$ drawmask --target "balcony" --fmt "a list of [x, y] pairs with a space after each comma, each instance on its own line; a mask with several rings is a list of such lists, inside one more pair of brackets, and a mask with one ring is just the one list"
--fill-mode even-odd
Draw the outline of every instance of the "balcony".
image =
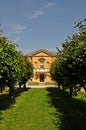
[[34, 69], [34, 71], [39, 73], [40, 72], [49, 72], [49, 69], [47, 68], [37, 68], [39, 69]]

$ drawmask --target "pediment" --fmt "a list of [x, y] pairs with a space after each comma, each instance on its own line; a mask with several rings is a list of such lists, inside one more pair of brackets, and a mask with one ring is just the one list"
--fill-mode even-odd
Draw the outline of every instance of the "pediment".
[[43, 52], [40, 52], [34, 55], [35, 56], [40, 56], [38, 57], [46, 56], [50, 56], [50, 55]]
[[33, 52], [26, 55], [27, 57], [30, 56], [39, 56], [37, 57], [42, 56], [40, 57], [45, 56], [57, 56], [55, 54], [51, 52], [44, 49], [40, 49], [38, 50]]

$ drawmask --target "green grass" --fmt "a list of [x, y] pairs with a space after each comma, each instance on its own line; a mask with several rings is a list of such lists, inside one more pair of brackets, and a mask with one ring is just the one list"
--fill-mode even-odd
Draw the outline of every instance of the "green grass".
[[56, 85], [56, 83], [54, 82], [46, 82], [43, 84], [48, 85]]
[[12, 100], [8, 100], [8, 94], [2, 95], [0, 97], [0, 130], [86, 130], [86, 103], [85, 94], [81, 93], [75, 98], [69, 98], [69, 96], [67, 92], [63, 92], [62, 90], [58, 90], [57, 88], [51, 88], [43, 89], [38, 88], [36, 89], [29, 89], [26, 91], [20, 90], [16, 90], [15, 93], [15, 99], [11, 101]]
[[55, 120], [55, 116], [54, 118], [50, 113], [52, 112], [55, 113], [55, 108], [53, 107], [49, 107], [47, 94], [49, 92], [44, 89], [29, 89], [29, 90], [22, 93], [21, 94], [20, 96], [16, 97], [16, 99], [14, 103], [10, 106], [11, 107], [5, 110], [2, 110], [1, 113], [0, 130], [52, 130], [50, 129], [55, 130], [55, 126], [52, 121], [53, 117]]
[[39, 85], [39, 82], [28, 82], [28, 85]]

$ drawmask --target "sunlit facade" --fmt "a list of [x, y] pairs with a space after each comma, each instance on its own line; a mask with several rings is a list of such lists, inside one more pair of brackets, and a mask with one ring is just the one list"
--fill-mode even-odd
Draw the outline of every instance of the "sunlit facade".
[[26, 55], [27, 59], [33, 64], [34, 70], [34, 75], [32, 79], [33, 82], [50, 82], [51, 80], [49, 71], [50, 69], [51, 63], [55, 61], [56, 57], [56, 54], [44, 49], [40, 49], [38, 50], [33, 52]]

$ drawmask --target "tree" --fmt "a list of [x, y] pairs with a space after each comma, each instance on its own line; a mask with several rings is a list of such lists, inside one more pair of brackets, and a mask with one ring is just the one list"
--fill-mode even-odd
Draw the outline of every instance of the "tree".
[[16, 49], [16, 46], [9, 41], [6, 37], [0, 37], [0, 76], [1, 88], [3, 88], [7, 85], [9, 88], [10, 97], [13, 97], [13, 92], [14, 86], [16, 82], [18, 79], [21, 69], [20, 64], [19, 53]]
[[57, 83], [59, 88], [60, 88], [60, 85], [63, 85], [63, 79], [62, 81], [63, 76], [63, 72], [62, 69], [64, 69], [60, 66], [62, 66], [61, 63], [62, 65], [62, 60], [59, 56], [57, 59], [57, 60], [54, 61], [51, 65], [50, 69], [50, 73], [52, 80], [53, 80]]
[[26, 83], [33, 75], [33, 67], [31, 63], [29, 62], [25, 56], [21, 56], [22, 64], [21, 65], [21, 69], [19, 83], [20, 88], [23, 83], [25, 90], [26, 88]]
[[[74, 95], [73, 94], [73, 91], [77, 89], [77, 84], [80, 84], [79, 88], [82, 84], [86, 91], [85, 84], [86, 86], [86, 19], [83, 21], [78, 22], [80, 23], [76, 23], [76, 27], [80, 28], [79, 29], [79, 33], [77, 35], [76, 33], [74, 34], [70, 37], [68, 37], [62, 45], [62, 50], [58, 50], [57, 54], [58, 54], [59, 59], [57, 59], [55, 63], [51, 67], [51, 74], [52, 78], [61, 84], [65, 86], [70, 89], [70, 96]], [[84, 21], [84, 25], [83, 23]]]
[[24, 84], [24, 88], [26, 88], [26, 83], [28, 79], [30, 79], [33, 74], [33, 69], [32, 64], [28, 61], [27, 60], [23, 55], [22, 53], [16, 50], [16, 45], [11, 43], [8, 39], [9, 38], [4, 37], [0, 37], [0, 84], [1, 92], [3, 88], [7, 85], [9, 88], [9, 92], [11, 99], [13, 96], [13, 92], [16, 82], [19, 82]]

